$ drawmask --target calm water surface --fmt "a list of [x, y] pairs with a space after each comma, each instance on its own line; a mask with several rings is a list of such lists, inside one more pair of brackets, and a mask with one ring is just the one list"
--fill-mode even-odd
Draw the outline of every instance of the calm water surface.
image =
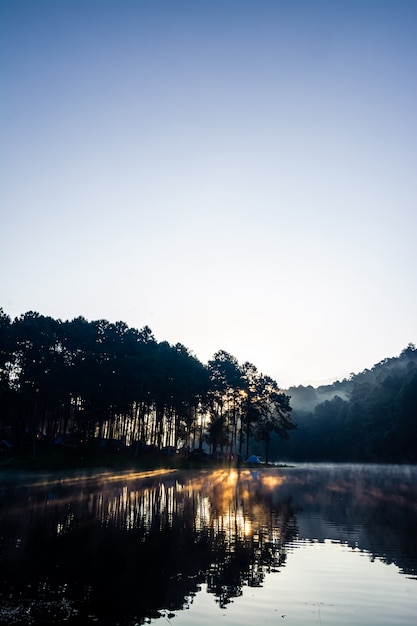
[[373, 466], [301, 465], [293, 467], [165, 473], [36, 475], [0, 474], [0, 624], [130, 625], [147, 623], [198, 626], [211, 625], [216, 621], [235, 626], [281, 623], [288, 626], [316, 624], [340, 625], [415, 626], [417, 611], [417, 466]]

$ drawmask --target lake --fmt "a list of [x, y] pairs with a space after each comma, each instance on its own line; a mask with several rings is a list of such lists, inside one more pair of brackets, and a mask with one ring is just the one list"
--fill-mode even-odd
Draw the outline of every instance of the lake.
[[417, 613], [417, 466], [349, 465], [298, 465], [291, 467], [112, 473], [0, 474], [0, 624], [132, 625], [137, 624], [208, 626], [216, 622], [236, 626], [252, 626], [261, 624], [355, 626], [415, 626]]

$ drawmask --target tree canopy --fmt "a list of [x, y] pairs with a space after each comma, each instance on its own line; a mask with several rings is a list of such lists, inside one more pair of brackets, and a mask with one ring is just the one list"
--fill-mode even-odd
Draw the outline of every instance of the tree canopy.
[[172, 345], [165, 341], [158, 342], [148, 326], [139, 330], [129, 327], [123, 322], [112, 323], [106, 320], [87, 321], [84, 317], [63, 321], [30, 311], [12, 320], [0, 308], [0, 439], [10, 440], [20, 447], [40, 440], [77, 442], [96, 441], [165, 449], [195, 449], [206, 445], [214, 456], [248, 454], [251, 441], [260, 440], [269, 443], [270, 433], [274, 432], [285, 438], [294, 426], [291, 420], [289, 399], [272, 379], [263, 375], [250, 363], [239, 364], [236, 358], [224, 351], [217, 352], [207, 366], [200, 362], [187, 347], [179, 343]]
[[398, 357], [386, 358], [369, 369], [334, 384], [316, 388], [308, 387], [295, 387], [288, 390], [294, 408], [293, 417], [297, 424], [297, 430], [289, 442], [276, 442], [276, 453], [290, 460], [307, 461], [359, 461], [409, 463], [417, 463], [417, 348], [410, 343]]

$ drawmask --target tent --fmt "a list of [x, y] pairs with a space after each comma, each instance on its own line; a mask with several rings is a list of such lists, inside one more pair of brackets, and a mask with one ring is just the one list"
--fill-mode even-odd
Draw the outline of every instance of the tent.
[[252, 455], [250, 455], [247, 460], [246, 462], [249, 463], [255, 463], [259, 464], [261, 462], [258, 456]]

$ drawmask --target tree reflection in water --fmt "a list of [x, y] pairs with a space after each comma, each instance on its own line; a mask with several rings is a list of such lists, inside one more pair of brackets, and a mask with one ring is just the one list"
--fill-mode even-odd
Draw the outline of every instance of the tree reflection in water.
[[314, 466], [279, 470], [229, 470], [84, 476], [18, 482], [11, 477], [0, 482], [0, 624], [136, 624], [157, 616], [160, 610], [173, 611], [188, 607], [203, 582], [222, 608], [241, 594], [245, 586], [261, 586], [266, 574], [280, 568], [299, 541], [333, 540], [361, 550], [386, 563], [394, 563], [409, 577], [416, 578], [417, 552], [415, 533], [417, 518], [417, 467]]
[[176, 474], [140, 478], [122, 477], [119, 483], [106, 477], [25, 486], [3, 489], [3, 513], [0, 518], [2, 574], [0, 592], [3, 603], [2, 623], [62, 623], [85, 624], [97, 619], [103, 624], [143, 622], [144, 618], [157, 615], [159, 609], [177, 610], [187, 606], [203, 581], [222, 607], [241, 594], [243, 585], [260, 586], [266, 574], [284, 563], [286, 542], [295, 536], [295, 518], [289, 499], [275, 502], [272, 494], [283, 478], [260, 473], [218, 470], [211, 472]]

